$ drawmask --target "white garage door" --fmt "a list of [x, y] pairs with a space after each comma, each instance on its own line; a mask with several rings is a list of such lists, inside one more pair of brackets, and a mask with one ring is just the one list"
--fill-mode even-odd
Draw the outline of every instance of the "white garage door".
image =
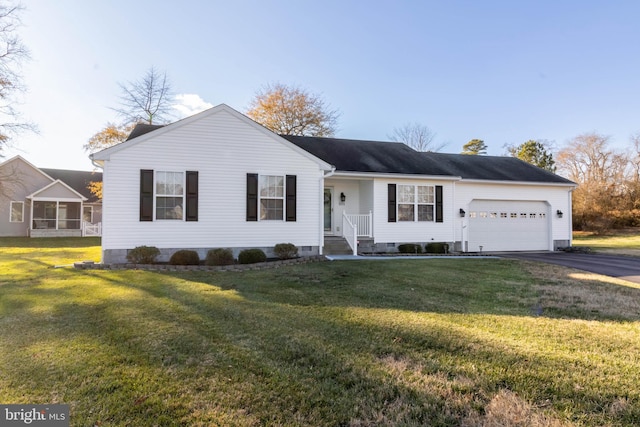
[[548, 205], [544, 202], [526, 201], [480, 200], [473, 200], [470, 205], [468, 215], [468, 251], [473, 252], [543, 250], [549, 250], [550, 216]]

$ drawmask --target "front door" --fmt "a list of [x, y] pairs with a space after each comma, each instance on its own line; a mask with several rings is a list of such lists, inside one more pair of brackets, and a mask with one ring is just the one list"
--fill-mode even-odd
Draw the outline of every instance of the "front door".
[[330, 188], [325, 188], [324, 191], [324, 230], [327, 234], [332, 232], [332, 215], [333, 211], [332, 198], [333, 190]]

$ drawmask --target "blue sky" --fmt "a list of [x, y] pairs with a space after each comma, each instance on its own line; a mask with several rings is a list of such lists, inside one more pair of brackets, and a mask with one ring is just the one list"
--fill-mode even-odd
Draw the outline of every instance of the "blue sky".
[[579, 134], [594, 131], [610, 136], [613, 147], [628, 148], [630, 135], [640, 131], [640, 25], [640, 2], [629, 1], [348, 1], [208, 1], [112, 0], [103, 2], [82, 0], [28, 0], [20, 33], [33, 58], [23, 69], [29, 91], [21, 111], [40, 128], [40, 134], [19, 136], [4, 156], [19, 154], [39, 167], [91, 170], [92, 166], [81, 146], [107, 123], [117, 118], [110, 108], [118, 105], [119, 83], [140, 79], [151, 65], [168, 73], [176, 93], [195, 95], [210, 105], [225, 103], [244, 113], [255, 92], [269, 82], [297, 85], [317, 93], [341, 113], [337, 137], [386, 141], [394, 128], [416, 121], [436, 131], [436, 142], [449, 144], [441, 151], [458, 153], [464, 143], [474, 138], [484, 139], [492, 155], [504, 155], [504, 144], [536, 139], [554, 140], [558, 148]]

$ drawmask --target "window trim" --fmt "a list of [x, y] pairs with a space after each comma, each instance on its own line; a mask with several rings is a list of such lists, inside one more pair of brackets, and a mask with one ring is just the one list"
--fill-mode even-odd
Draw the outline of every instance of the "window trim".
[[[12, 223], [23, 223], [24, 221], [24, 205], [25, 205], [24, 201], [11, 201], [10, 204], [10, 215], [9, 222]], [[19, 221], [14, 219], [14, 208], [13, 210], [14, 203], [16, 204], [20, 204], [21, 206], [20, 220]]]

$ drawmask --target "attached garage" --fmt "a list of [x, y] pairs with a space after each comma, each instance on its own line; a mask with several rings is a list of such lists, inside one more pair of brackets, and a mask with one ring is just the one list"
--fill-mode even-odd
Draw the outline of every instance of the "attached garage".
[[551, 250], [550, 227], [551, 218], [549, 205], [542, 201], [485, 200], [474, 200], [469, 204], [468, 221], [468, 252], [517, 251], [544, 250]]

